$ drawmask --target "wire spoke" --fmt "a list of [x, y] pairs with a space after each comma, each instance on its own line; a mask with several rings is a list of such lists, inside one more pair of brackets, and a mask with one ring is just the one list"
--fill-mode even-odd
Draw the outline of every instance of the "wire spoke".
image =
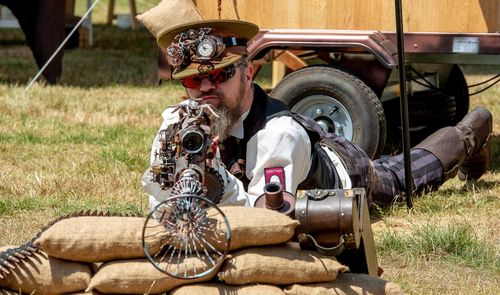
[[[207, 274], [222, 263], [229, 247], [229, 226], [223, 212], [210, 201], [201, 196], [204, 187], [197, 181], [187, 178], [177, 182], [172, 190], [178, 194], [171, 197], [155, 208], [150, 216], [160, 216], [156, 218], [147, 218], [143, 235], [143, 245], [147, 245], [144, 239], [153, 239], [159, 237], [161, 245], [159, 251], [153, 255], [146, 255], [157, 269], [175, 278], [196, 278]], [[153, 220], [159, 222], [160, 225], [147, 223]], [[145, 253], [154, 247], [145, 246]], [[211, 207], [215, 207], [215, 212], [207, 211]], [[165, 262], [166, 267], [159, 267]], [[222, 219], [217, 215], [222, 215]], [[220, 224], [225, 222], [225, 226]], [[159, 245], [155, 242], [154, 246]]]

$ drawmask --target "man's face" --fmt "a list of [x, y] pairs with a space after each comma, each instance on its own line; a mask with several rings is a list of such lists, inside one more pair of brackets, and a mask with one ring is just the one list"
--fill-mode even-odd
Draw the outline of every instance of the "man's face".
[[215, 131], [223, 141], [228, 136], [231, 131], [234, 124], [239, 118], [249, 107], [248, 101], [251, 100], [251, 86], [252, 68], [238, 62], [234, 65], [235, 69], [234, 75], [224, 82], [218, 83], [216, 79], [211, 79], [206, 75], [202, 75], [196, 78], [201, 78], [200, 84], [190, 88], [186, 87], [187, 92], [191, 98], [201, 98], [204, 103], [208, 103], [214, 106], [219, 117], [215, 123]]

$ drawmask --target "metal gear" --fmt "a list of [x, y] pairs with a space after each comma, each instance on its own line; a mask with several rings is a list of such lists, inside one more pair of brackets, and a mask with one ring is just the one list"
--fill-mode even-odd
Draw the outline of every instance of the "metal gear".
[[206, 169], [205, 168], [205, 173], [204, 186], [206, 191], [204, 196], [213, 203], [218, 204], [223, 196], [225, 188], [224, 181], [222, 177], [218, 171], [211, 167]]

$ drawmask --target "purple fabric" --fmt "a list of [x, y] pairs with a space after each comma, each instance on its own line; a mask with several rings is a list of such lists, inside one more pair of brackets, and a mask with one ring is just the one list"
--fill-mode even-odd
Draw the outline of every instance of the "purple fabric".
[[[397, 197], [402, 195], [406, 191], [404, 165], [404, 159], [402, 154], [396, 156], [383, 158], [373, 161], [376, 173], [379, 179], [378, 182], [373, 183], [372, 190], [372, 198], [374, 203], [380, 205], [387, 205], [394, 201]], [[420, 194], [426, 191], [432, 191], [437, 189], [444, 181], [443, 169], [439, 160], [431, 153], [422, 149], [412, 149], [410, 153], [411, 154], [412, 172], [414, 189], [414, 193]]]

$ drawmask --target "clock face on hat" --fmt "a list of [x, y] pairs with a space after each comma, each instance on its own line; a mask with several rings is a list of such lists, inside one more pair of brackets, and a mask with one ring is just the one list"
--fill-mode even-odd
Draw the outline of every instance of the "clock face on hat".
[[207, 58], [213, 56], [216, 50], [216, 46], [214, 40], [208, 39], [204, 39], [198, 43], [196, 51], [197, 51], [197, 56]]

